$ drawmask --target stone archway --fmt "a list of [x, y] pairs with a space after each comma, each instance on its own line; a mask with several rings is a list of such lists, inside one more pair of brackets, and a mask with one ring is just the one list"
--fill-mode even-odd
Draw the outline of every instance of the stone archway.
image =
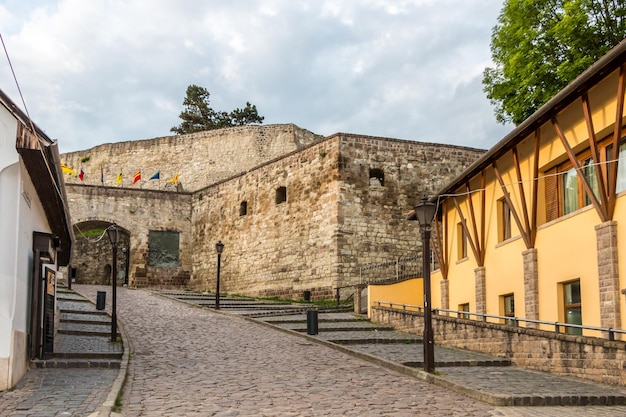
[[[100, 220], [90, 220], [74, 224], [75, 242], [72, 249], [72, 267], [76, 268], [76, 272], [75, 283], [82, 284], [111, 285], [112, 249], [111, 244], [105, 231], [112, 223]], [[121, 232], [121, 237], [117, 256], [118, 266], [118, 271], [125, 271], [126, 259], [130, 241], [130, 234], [125, 230], [120, 228]], [[124, 283], [124, 276], [118, 276], [118, 284]]]

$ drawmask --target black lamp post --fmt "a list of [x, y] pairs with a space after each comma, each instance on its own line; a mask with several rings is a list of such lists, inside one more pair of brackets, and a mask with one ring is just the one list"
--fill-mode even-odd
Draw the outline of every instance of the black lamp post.
[[431, 226], [436, 210], [436, 204], [428, 201], [427, 197], [423, 197], [419, 203], [414, 208], [415, 214], [415, 218], [419, 223], [422, 243], [424, 292], [424, 332], [423, 337], [424, 359], [424, 370], [432, 374], [435, 370], [434, 349], [434, 338], [432, 326], [431, 286], [430, 277], [430, 248]]
[[112, 317], [111, 326], [111, 342], [115, 342], [117, 339], [116, 307], [116, 301], [117, 297], [116, 293], [117, 261], [117, 253], [118, 245], [120, 237], [119, 227], [114, 223], [106, 229], [109, 238], [112, 246], [113, 255], [111, 284], [112, 286], [112, 310], [111, 319]]
[[217, 276], [216, 289], [215, 306], [216, 310], [220, 308], [220, 277], [221, 259], [221, 255], [224, 248], [224, 244], [220, 240], [215, 246], [218, 258], [217, 259]]
[[129, 247], [127, 248], [123, 248], [122, 250], [125, 255], [125, 265], [124, 282], [124, 286], [128, 286], [129, 280], [128, 282], [129, 276], [129, 263], [130, 249]]

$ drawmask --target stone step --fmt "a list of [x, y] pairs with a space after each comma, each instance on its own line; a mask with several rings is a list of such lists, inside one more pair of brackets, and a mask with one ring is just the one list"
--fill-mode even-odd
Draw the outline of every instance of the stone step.
[[[511, 361], [506, 359], [478, 360], [454, 360], [450, 361], [442, 360], [435, 359], [435, 368], [448, 367], [506, 367], [511, 366]], [[424, 364], [423, 361], [411, 361], [407, 362], [402, 362], [402, 364], [408, 367], [417, 368], [423, 368]]]
[[[283, 319], [285, 318], [269, 318], [263, 321], [277, 325], [295, 324], [302, 323], [306, 323], [306, 317], [302, 317], [298, 316], [297, 318]], [[362, 319], [354, 318], [356, 319], [324, 318], [318, 315], [318, 323], [370, 323], [369, 321]]]
[[36, 360], [31, 361], [30, 366], [33, 368], [93, 368], [116, 369], [120, 369], [121, 358], [87, 358], [83, 359], [77, 358], [56, 358]]
[[78, 314], [88, 316], [88, 315], [99, 316], [108, 316], [108, 313], [104, 311], [98, 310], [84, 310], [69, 308], [60, 308], [59, 311], [62, 314]]
[[370, 344], [374, 344], [387, 345], [396, 344], [400, 345], [407, 344], [422, 344], [422, 339], [414, 338], [397, 339], [391, 338], [348, 338], [344, 339], [338, 338], [325, 339], [332, 343], [343, 345]]
[[[320, 326], [318, 321], [318, 332], [342, 332], [365, 331], [374, 331], [374, 330], [383, 332], [388, 331], [393, 331], [394, 329], [390, 327], [328, 327]], [[305, 322], [303, 327], [290, 327], [280, 326], [298, 332], [307, 332], [307, 327]]]

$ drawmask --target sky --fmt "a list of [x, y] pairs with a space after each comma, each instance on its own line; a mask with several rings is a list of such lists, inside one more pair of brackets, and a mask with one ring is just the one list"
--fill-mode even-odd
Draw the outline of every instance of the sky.
[[[485, 67], [493, 66], [490, 50], [491, 33], [503, 4], [500, 0], [40, 0], [0, 0], [0, 31], [5, 47], [0, 58], [0, 88], [24, 111], [23, 96], [29, 116], [51, 139], [58, 140], [61, 153], [82, 150], [106, 143], [170, 136], [172, 127], [179, 125], [187, 85], [196, 84], [209, 90], [212, 109], [229, 112], [248, 103], [256, 105], [266, 124], [291, 123], [325, 137], [339, 132], [450, 144], [488, 149], [514, 128], [496, 121], [493, 107], [483, 91], [482, 76]], [[22, 95], [18, 91], [9, 58]]]

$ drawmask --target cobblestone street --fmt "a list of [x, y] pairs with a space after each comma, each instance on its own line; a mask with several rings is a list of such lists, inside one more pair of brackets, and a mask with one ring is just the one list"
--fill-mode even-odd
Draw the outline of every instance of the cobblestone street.
[[303, 339], [266, 328], [236, 317], [229, 317], [166, 299], [145, 291], [119, 290], [118, 313], [132, 339], [134, 354], [131, 359], [122, 412], [127, 416], [316, 416], [333, 415], [376, 416], [412, 416], [419, 414], [434, 416], [489, 416], [491, 407], [409, 377], [404, 376]]

